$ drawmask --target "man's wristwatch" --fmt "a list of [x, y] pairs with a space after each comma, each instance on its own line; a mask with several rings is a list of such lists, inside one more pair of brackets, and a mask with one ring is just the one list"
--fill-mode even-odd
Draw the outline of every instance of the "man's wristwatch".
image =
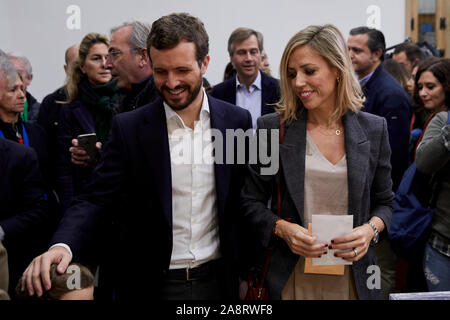
[[372, 240], [371, 240], [373, 244], [377, 244], [379, 240], [379, 232], [375, 225], [370, 221], [366, 223], [369, 224], [372, 228], [374, 231], [374, 236]]

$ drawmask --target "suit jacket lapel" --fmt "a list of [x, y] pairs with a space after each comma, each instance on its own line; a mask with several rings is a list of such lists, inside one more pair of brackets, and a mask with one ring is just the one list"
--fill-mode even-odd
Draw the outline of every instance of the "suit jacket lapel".
[[142, 127], [141, 133], [139, 137], [144, 154], [151, 170], [151, 173], [156, 182], [156, 186], [164, 213], [164, 214], [172, 231], [172, 197], [171, 162], [168, 138], [167, 124], [163, 104], [159, 99], [157, 103], [153, 103], [146, 111], [145, 118]]
[[370, 144], [365, 133], [361, 127], [354, 112], [348, 111], [344, 116], [343, 120], [345, 131], [345, 138], [348, 178], [348, 192], [349, 196], [348, 203], [348, 213], [354, 215], [354, 226], [359, 222], [355, 220], [358, 216], [358, 211], [360, 207], [364, 188], [364, 184], [366, 180], [366, 176], [369, 165], [370, 151]]
[[210, 98], [209, 100], [211, 127], [212, 128], [220, 130], [223, 138], [223, 163], [221, 164], [217, 163], [217, 161], [214, 162], [216, 191], [218, 204], [218, 208], [219, 218], [221, 217], [225, 209], [225, 205], [228, 194], [230, 181], [230, 166], [226, 164], [226, 139], [225, 141], [227, 125], [224, 110], [213, 101]]
[[234, 80], [229, 82], [230, 86], [227, 90], [230, 94], [229, 98], [230, 96], [229, 102], [232, 104], [236, 105], [236, 97], [237, 91], [236, 87], [237, 83], [237, 75], [235, 75]]
[[284, 140], [280, 147], [280, 157], [282, 170], [287, 189], [297, 209], [299, 220], [303, 226], [304, 198], [304, 186], [305, 168], [306, 131], [306, 122], [305, 113], [302, 113], [298, 120], [294, 121], [288, 126], [286, 127]]
[[271, 93], [271, 89], [269, 85], [267, 76], [264, 72], [260, 71], [261, 75], [261, 115], [263, 115], [274, 112], [272, 111], [274, 110], [267, 106], [267, 104], [270, 100], [269, 93]]

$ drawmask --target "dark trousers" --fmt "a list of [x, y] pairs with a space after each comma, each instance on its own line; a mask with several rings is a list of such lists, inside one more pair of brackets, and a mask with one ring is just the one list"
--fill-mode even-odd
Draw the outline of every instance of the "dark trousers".
[[221, 289], [218, 269], [215, 263], [208, 266], [208, 271], [203, 275], [194, 280], [180, 279], [179, 275], [180, 271], [176, 276], [171, 276], [171, 271], [170, 271], [164, 283], [161, 296], [161, 299], [166, 300], [221, 300], [224, 296]]

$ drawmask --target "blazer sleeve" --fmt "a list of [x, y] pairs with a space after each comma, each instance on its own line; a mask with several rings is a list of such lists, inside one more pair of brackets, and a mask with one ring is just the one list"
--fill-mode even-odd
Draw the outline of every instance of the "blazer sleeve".
[[388, 123], [389, 141], [392, 151], [391, 156], [393, 189], [396, 190], [408, 165], [408, 156], [410, 132], [409, 128], [411, 119], [411, 104], [409, 98], [405, 95], [396, 91], [392, 91], [383, 95], [380, 103], [382, 106], [378, 115], [384, 117]]
[[263, 118], [258, 118], [257, 123], [257, 130], [254, 138], [254, 142], [258, 148], [258, 157], [256, 163], [248, 166], [245, 180], [243, 188], [241, 192], [241, 206], [245, 221], [255, 229], [258, 238], [264, 247], [269, 247], [272, 237], [272, 231], [275, 223], [279, 217], [269, 209], [267, 204], [271, 198], [277, 175], [266, 175], [261, 171], [264, 167], [259, 158], [259, 154], [270, 154], [270, 134], [267, 135], [267, 140], [260, 140], [260, 130], [265, 129], [276, 129], [267, 127]]
[[31, 233], [36, 234], [41, 228], [45, 228], [49, 221], [48, 208], [42, 178], [39, 167], [37, 156], [34, 150], [27, 148], [25, 153], [23, 159], [14, 159], [22, 162], [16, 167], [16, 171], [9, 176], [20, 179], [20, 189], [16, 191], [20, 194], [17, 204], [17, 213], [4, 220], [0, 221], [0, 225], [4, 231], [5, 235], [5, 241], [20, 240], [24, 236]]
[[101, 155], [99, 163], [94, 171], [92, 180], [88, 185], [85, 191], [74, 199], [71, 205], [64, 214], [62, 219], [51, 241], [51, 245], [58, 243], [63, 243], [69, 246], [74, 256], [77, 256], [84, 245], [89, 242], [97, 227], [100, 221], [100, 215], [103, 208], [114, 201], [114, 199], [120, 191], [128, 161], [126, 158], [126, 144], [123, 139], [117, 117], [114, 117], [112, 123], [110, 137]]
[[431, 120], [426, 129], [422, 140], [417, 149], [416, 154], [416, 163], [418, 170], [427, 174], [432, 174], [436, 172], [444, 166], [450, 161], [450, 152], [445, 148], [443, 136], [444, 133], [442, 129], [447, 125], [448, 112], [439, 113]]
[[373, 180], [370, 193], [371, 202], [370, 215], [371, 217], [376, 216], [383, 220], [385, 227], [385, 231], [389, 230], [392, 216], [393, 203], [394, 193], [392, 192], [391, 165], [390, 161], [391, 151], [388, 135], [387, 124], [385, 119], [382, 119], [383, 124], [381, 134], [380, 145], [378, 155], [378, 161], [376, 166]]

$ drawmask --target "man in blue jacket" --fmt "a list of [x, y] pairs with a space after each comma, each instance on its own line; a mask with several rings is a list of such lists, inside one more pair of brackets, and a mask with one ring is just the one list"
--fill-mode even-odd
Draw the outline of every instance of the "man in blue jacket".
[[278, 80], [271, 77], [260, 71], [261, 55], [263, 48], [262, 36], [256, 31], [248, 28], [238, 28], [231, 33], [228, 42], [228, 49], [231, 63], [236, 71], [236, 75], [213, 87], [211, 94], [214, 97], [228, 102], [246, 109], [251, 113], [253, 122], [253, 128], [256, 129], [256, 124], [257, 118], [263, 115], [274, 112], [274, 108], [273, 104], [278, 102], [280, 98], [280, 92]]
[[[202, 87], [202, 77], [206, 72], [210, 58], [208, 54], [209, 43], [208, 36], [201, 21], [187, 14], [173, 14], [161, 18], [153, 23], [147, 46], [154, 75], [155, 86], [162, 98], [133, 111], [120, 114], [114, 118], [110, 136], [88, 189], [75, 200], [65, 214], [52, 240], [53, 247], [30, 264], [23, 279], [30, 293], [41, 295], [43, 290], [40, 280], [33, 282], [33, 274], [40, 274], [45, 289], [50, 289], [49, 270], [51, 263], [58, 263], [58, 272], [64, 272], [70, 261], [89, 247], [88, 238], [97, 231], [102, 215], [107, 215], [114, 220], [115, 232], [108, 241], [115, 250], [114, 273], [115, 299], [121, 300], [182, 299], [237, 299], [238, 293], [240, 223], [239, 212], [239, 197], [246, 166], [211, 160], [212, 152], [198, 147], [212, 141], [212, 131], [226, 136], [227, 129], [251, 131], [251, 114], [247, 111], [209, 96]], [[102, 213], [104, 208], [118, 199], [126, 205], [126, 210]], [[193, 148], [180, 148], [179, 140], [192, 142]], [[188, 153], [187, 162], [180, 161], [180, 151]], [[137, 260], [149, 262], [136, 267]], [[196, 161], [200, 155], [203, 161]], [[234, 144], [234, 154], [238, 151]]]
[[388, 126], [390, 146], [392, 151], [391, 160], [392, 169], [393, 191], [397, 189], [404, 172], [408, 166], [409, 129], [412, 111], [410, 99], [406, 92], [396, 80], [387, 72], [382, 68], [381, 62], [384, 60], [385, 42], [383, 32], [365, 27], [351, 29], [348, 44], [351, 59], [366, 98], [363, 110], [364, 111], [385, 117]]

